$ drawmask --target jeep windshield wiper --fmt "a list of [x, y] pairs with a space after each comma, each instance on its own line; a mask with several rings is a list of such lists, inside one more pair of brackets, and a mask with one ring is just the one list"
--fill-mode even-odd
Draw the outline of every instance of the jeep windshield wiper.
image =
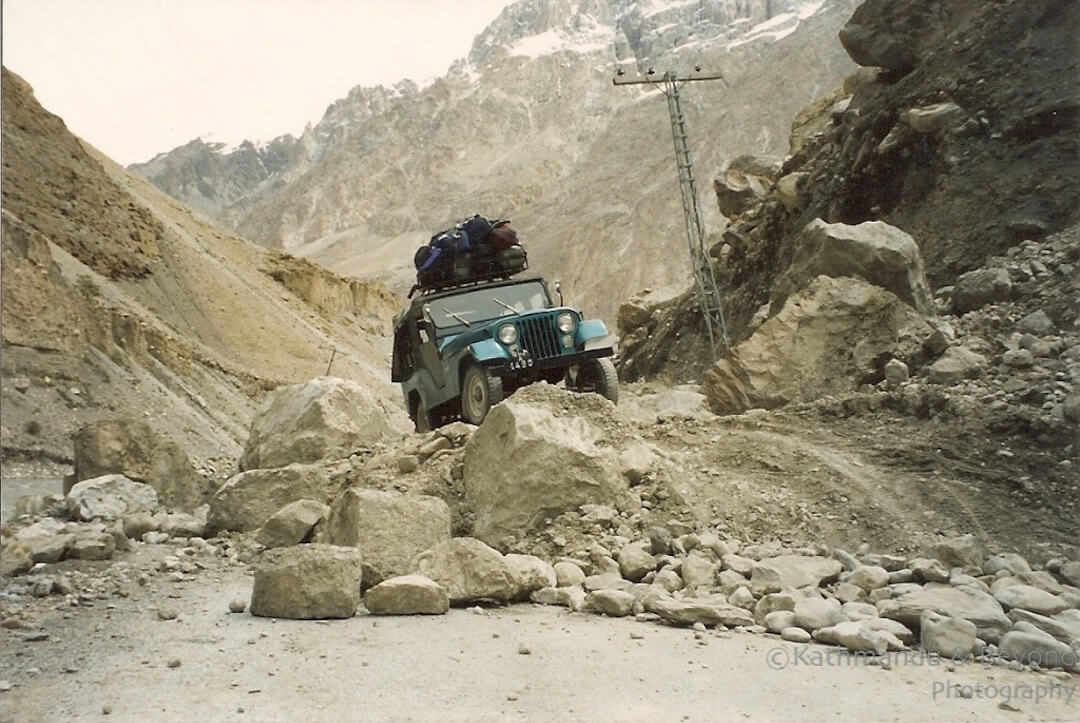
[[492, 301], [493, 301], [511, 312], [516, 315], [520, 313], [519, 311], [512, 306], [504, 302], [497, 298], [492, 297]]
[[458, 314], [450, 310], [444, 306], [441, 310], [448, 315], [464, 324], [465, 326], [470, 327], [470, 323], [464, 318]]

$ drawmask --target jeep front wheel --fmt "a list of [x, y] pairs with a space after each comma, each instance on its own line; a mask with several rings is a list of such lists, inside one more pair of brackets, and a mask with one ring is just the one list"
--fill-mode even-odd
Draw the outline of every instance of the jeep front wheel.
[[595, 382], [595, 391], [615, 404], [618, 404], [619, 392], [619, 383], [616, 368], [611, 358], [599, 358], [594, 361], [594, 367], [592, 371]]
[[470, 424], [479, 425], [483, 420], [492, 406], [503, 399], [502, 380], [478, 365], [473, 364], [467, 368], [462, 381], [461, 400], [462, 417]]

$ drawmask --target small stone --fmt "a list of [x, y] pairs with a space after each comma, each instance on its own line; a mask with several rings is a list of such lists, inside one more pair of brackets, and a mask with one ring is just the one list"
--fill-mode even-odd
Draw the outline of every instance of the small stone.
[[518, 654], [523, 655], [531, 655], [531, 648], [525, 643], [523, 642], [518, 645]]
[[247, 605], [247, 601], [242, 598], [236, 598], [231, 600], [228, 606], [230, 613], [243, 613], [246, 609]]
[[1017, 330], [1023, 333], [1027, 333], [1038, 336], [1048, 334], [1054, 330], [1054, 323], [1043, 310], [1040, 309], [1022, 318], [1017, 325]]
[[783, 640], [796, 643], [808, 643], [811, 641], [812, 637], [810, 633], [803, 629], [798, 627], [788, 627], [783, 629], [780, 635]]
[[160, 620], [167, 621], [176, 619], [179, 613], [174, 607], [160, 607], [157, 612], [157, 616]]
[[175, 657], [170, 659], [167, 663], [167, 667], [171, 669], [177, 668], [181, 666], [181, 660]]
[[707, 628], [702, 622], [696, 622], [692, 625], [692, 629], [697, 632], [705, 632]]
[[108, 704], [104, 704], [102, 707], [102, 714], [105, 715], [110, 715], [112, 712], [112, 706]]
[[630, 638], [632, 639], [639, 640], [644, 638], [642, 637], [644, 637], [642, 633], [637, 631], [631, 631], [630, 634]]
[[420, 461], [418, 457], [414, 455], [404, 455], [397, 458], [396, 463], [398, 470], [402, 473], [410, 473], [414, 471], [419, 467]]
[[893, 358], [885, 365], [884, 370], [885, 380], [889, 386], [897, 386], [907, 381], [910, 377], [910, 372], [908, 366], [903, 361]]
[[0, 680], [0, 692], [4, 692], [8, 691], [12, 689], [12, 684], [7, 680]]

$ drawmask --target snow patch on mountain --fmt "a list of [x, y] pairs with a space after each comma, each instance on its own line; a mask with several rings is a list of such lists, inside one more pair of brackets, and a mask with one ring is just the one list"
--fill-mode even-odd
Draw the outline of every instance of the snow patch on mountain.
[[771, 18], [750, 28], [743, 37], [729, 43], [727, 47], [731, 49], [764, 38], [768, 38], [774, 41], [780, 40], [795, 32], [800, 23], [820, 11], [825, 4], [825, 0], [818, 0], [814, 2], [804, 2], [791, 12], [782, 13]]
[[611, 47], [613, 30], [611, 26], [600, 24], [593, 18], [586, 16], [579, 16], [578, 27], [573, 30], [566, 28], [553, 28], [538, 34], [518, 39], [508, 48], [508, 55], [535, 59], [545, 55], [567, 51], [583, 54], [605, 49]]

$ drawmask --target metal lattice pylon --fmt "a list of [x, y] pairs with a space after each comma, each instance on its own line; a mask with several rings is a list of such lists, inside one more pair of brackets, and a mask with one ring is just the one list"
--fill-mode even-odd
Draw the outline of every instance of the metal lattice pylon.
[[717, 355], [717, 344], [721, 345], [726, 355], [729, 346], [721, 296], [712, 263], [705, 245], [705, 234], [698, 201], [697, 187], [689, 147], [685, 120], [680, 101], [680, 85], [686, 81], [720, 79], [719, 75], [699, 75], [680, 77], [670, 71], [655, 80], [651, 78], [626, 80], [616, 77], [613, 82], [617, 85], [634, 84], [648, 84], [659, 85], [667, 99], [691, 264], [700, 306], [704, 317], [714, 361]]

